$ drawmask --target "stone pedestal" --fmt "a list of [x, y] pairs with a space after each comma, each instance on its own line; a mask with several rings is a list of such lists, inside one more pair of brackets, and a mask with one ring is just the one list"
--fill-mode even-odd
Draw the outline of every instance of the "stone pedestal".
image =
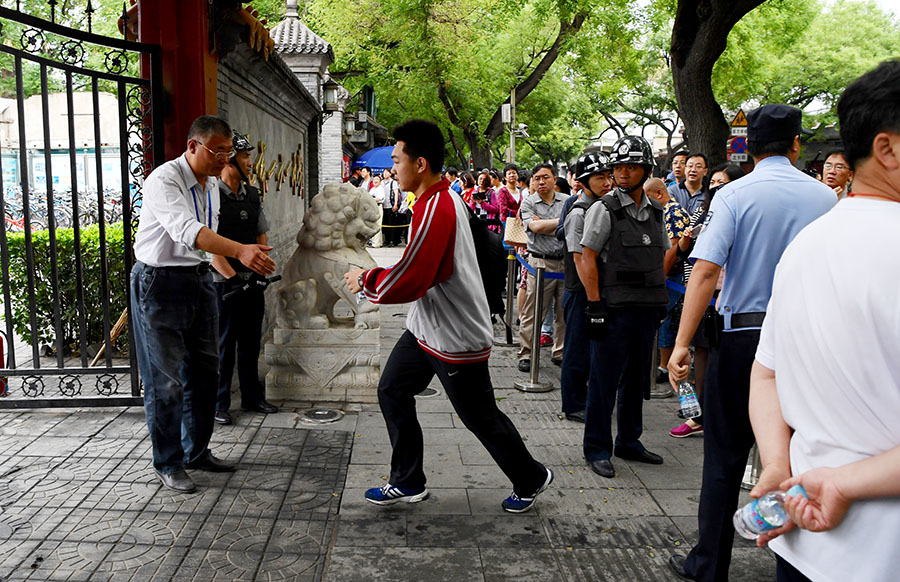
[[370, 329], [343, 328], [309, 329], [291, 329], [275, 328], [272, 342], [265, 345], [265, 361], [270, 366], [266, 378], [266, 398], [322, 402], [377, 403], [377, 387], [380, 375], [380, 326]]

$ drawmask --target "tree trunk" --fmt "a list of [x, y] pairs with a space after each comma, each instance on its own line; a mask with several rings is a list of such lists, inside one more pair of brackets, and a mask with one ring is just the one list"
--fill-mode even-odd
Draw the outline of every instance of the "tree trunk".
[[691, 152], [704, 153], [709, 159], [710, 165], [715, 165], [726, 160], [726, 144], [729, 134], [729, 125], [712, 91], [711, 78], [714, 64], [726, 48], [727, 37], [734, 25], [751, 10], [761, 4], [765, 0], [679, 0], [673, 31], [670, 51], [672, 57], [671, 64], [674, 86], [679, 112], [685, 126], [685, 138]]
[[476, 169], [487, 168], [492, 168], [492, 151], [489, 143], [482, 144], [479, 140], [479, 135], [471, 130], [465, 130], [464, 135], [470, 152], [470, 156]]

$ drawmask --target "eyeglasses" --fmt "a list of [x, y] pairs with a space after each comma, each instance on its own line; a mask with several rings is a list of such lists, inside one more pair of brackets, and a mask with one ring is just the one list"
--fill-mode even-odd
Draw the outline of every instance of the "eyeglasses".
[[200, 145], [216, 158], [219, 161], [232, 159], [237, 153], [234, 149], [224, 152], [216, 152], [207, 147], [203, 143], [198, 141], [197, 143]]
[[534, 175], [532, 179], [536, 182], [555, 181], [555, 177], [546, 175]]
[[843, 163], [833, 164], [829, 162], [825, 162], [823, 166], [824, 170], [833, 169], [840, 171], [846, 170], [850, 168]]

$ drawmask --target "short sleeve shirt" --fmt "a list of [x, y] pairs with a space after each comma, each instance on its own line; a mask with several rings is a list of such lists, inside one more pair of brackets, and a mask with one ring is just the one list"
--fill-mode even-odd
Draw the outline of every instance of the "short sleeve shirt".
[[[580, 208], [574, 208], [570, 203], [568, 212], [566, 212], [565, 217], [564, 229], [566, 248], [568, 252], [578, 253], [582, 253], [583, 248], [581, 243], [584, 231], [585, 217], [586, 211]], [[577, 198], [582, 196], [591, 197], [586, 192], [582, 192]]]
[[680, 238], [684, 236], [684, 232], [690, 225], [690, 215], [681, 207], [677, 201], [670, 199], [668, 203], [664, 206], [664, 216], [667, 238], [672, 239]]
[[563, 255], [565, 247], [563, 241], [559, 241], [554, 234], [541, 234], [532, 232], [528, 227], [535, 214], [543, 220], [558, 219], [562, 211], [567, 196], [557, 192], [549, 205], [537, 193], [531, 194], [524, 199], [520, 207], [520, 213], [526, 228], [527, 242], [527, 248], [529, 252], [536, 252], [547, 255]]
[[800, 230], [832, 208], [837, 201], [831, 189], [793, 167], [785, 156], [773, 156], [761, 160], [750, 174], [723, 186], [713, 200], [704, 223], [702, 235], [698, 238], [690, 259], [694, 261], [701, 259], [728, 268], [719, 302], [719, 311], [725, 318], [725, 331], [731, 331], [731, 316], [736, 313], [764, 312], [770, 297], [775, 267], [785, 249]]

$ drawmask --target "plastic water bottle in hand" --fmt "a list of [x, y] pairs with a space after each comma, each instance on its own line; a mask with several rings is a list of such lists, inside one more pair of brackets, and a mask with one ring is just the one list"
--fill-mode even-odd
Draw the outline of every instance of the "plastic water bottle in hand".
[[776, 491], [770, 492], [744, 506], [736, 511], [733, 518], [734, 527], [737, 533], [748, 540], [755, 540], [761, 535], [784, 525], [791, 519], [784, 508], [784, 501], [787, 495], [808, 497], [805, 490], [801, 485], [795, 485], [786, 492]]
[[687, 381], [683, 381], [678, 384], [678, 395], [684, 418], [687, 419], [699, 417], [701, 414], [701, 409], [693, 385]]

